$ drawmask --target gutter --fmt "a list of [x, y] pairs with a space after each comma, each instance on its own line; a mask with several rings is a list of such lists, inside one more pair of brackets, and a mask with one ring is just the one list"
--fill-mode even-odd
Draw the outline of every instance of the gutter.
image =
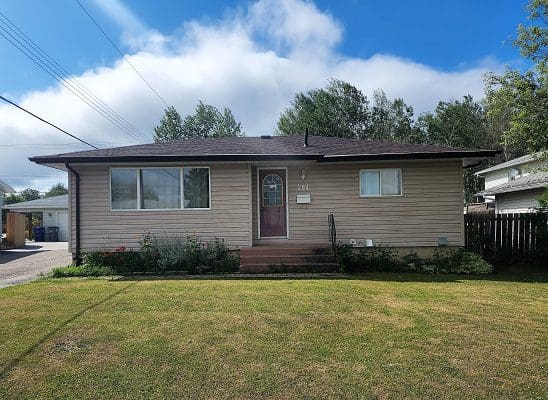
[[278, 161], [301, 160], [312, 160], [320, 162], [363, 161], [377, 160], [428, 159], [492, 157], [501, 152], [497, 150], [463, 151], [455, 151], [436, 152], [416, 153], [391, 153], [342, 155], [303, 154], [245, 154], [187, 155], [139, 155], [131, 156], [127, 155], [121, 156], [70, 156], [66, 157], [60, 156], [40, 156], [28, 158], [29, 160], [38, 164], [46, 164], [65, 163], [65, 167], [68, 163], [111, 163], [166, 162], [219, 161]]
[[[73, 262], [76, 266], [80, 265], [82, 261], [81, 257], [80, 244], [80, 177], [79, 173], [70, 166], [68, 162], [65, 162], [65, 168], [69, 171], [75, 176], [76, 180], [75, 194], [76, 198], [76, 205], [75, 209], [76, 217], [75, 215], [76, 221], [75, 243], [76, 251], [73, 255]], [[70, 203], [70, 197], [69, 200]]]

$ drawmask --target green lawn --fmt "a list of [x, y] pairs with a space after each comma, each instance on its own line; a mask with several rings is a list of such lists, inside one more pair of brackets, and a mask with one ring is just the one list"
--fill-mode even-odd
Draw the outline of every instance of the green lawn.
[[480, 278], [386, 274], [372, 274], [352, 279], [280, 280], [204, 280], [152, 279], [130, 280], [82, 279], [46, 280], [0, 290], [0, 399], [51, 399], [258, 398], [367, 398], [390, 399], [417, 398], [532, 398], [548, 398], [548, 285], [546, 276], [536, 276], [525, 281], [513, 276]]

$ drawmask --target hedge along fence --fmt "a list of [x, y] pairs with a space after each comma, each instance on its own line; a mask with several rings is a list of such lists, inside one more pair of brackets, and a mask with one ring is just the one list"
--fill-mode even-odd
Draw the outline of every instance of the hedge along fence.
[[525, 263], [543, 266], [548, 266], [548, 213], [544, 212], [536, 213], [519, 213], [490, 215], [484, 214], [465, 214], [465, 248], [478, 254], [491, 263], [498, 265], [521, 263]]

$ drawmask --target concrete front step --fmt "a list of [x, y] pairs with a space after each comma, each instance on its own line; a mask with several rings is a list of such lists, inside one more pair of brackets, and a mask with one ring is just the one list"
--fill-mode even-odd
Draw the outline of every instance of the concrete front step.
[[309, 273], [313, 272], [318, 273], [335, 272], [339, 272], [339, 264], [330, 262], [324, 263], [293, 263], [271, 264], [267, 263], [245, 264], [240, 265], [240, 273], [246, 273], [250, 274], [257, 273], [261, 274], [268, 273]]

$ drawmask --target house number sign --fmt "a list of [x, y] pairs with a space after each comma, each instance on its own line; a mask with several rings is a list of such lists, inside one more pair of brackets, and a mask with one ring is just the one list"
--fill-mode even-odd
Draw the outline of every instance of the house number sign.
[[309, 185], [304, 183], [299, 183], [297, 186], [297, 190], [300, 191], [309, 191]]

